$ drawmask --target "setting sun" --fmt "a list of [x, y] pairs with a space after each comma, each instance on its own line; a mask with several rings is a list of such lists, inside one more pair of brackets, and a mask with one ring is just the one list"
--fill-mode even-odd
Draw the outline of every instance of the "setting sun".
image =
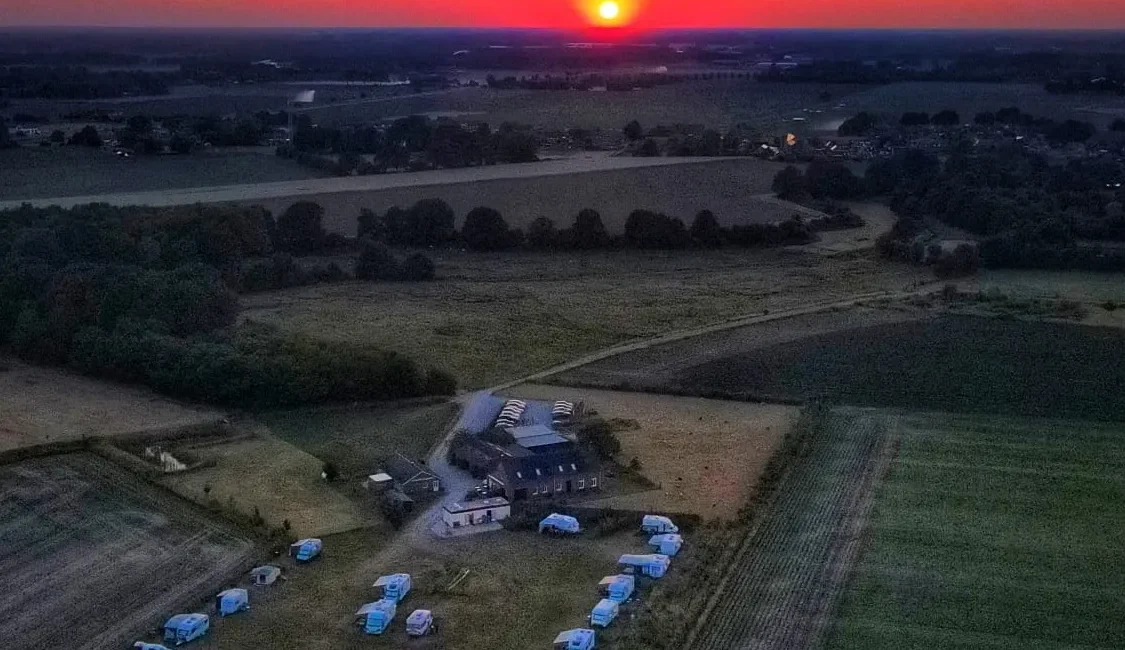
[[598, 10], [599, 15], [603, 20], [611, 21], [617, 18], [620, 14], [620, 7], [617, 2], [610, 0], [600, 4]]

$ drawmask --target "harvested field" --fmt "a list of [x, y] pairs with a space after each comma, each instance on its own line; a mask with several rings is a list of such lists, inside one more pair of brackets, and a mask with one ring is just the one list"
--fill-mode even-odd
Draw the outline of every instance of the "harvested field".
[[711, 252], [654, 253], [633, 251], [580, 254], [464, 254], [453, 251], [434, 252], [441, 281], [421, 284], [371, 283], [341, 284], [243, 296], [244, 317], [325, 338], [401, 351], [425, 364], [453, 371], [463, 387], [480, 387], [518, 378], [611, 345], [752, 314], [787, 309], [870, 291], [898, 291], [913, 284], [926, 271], [855, 256], [828, 257], [781, 250], [722, 250]]
[[643, 394], [530, 385], [521, 385], [506, 392], [525, 399], [564, 399], [583, 402], [604, 418], [634, 420], [638, 426], [617, 431], [617, 436], [622, 446], [620, 458], [626, 465], [634, 457], [641, 463], [641, 473], [660, 487], [653, 490], [600, 500], [594, 505], [627, 510], [650, 510], [698, 514], [705, 519], [733, 519], [748, 499], [763, 469], [796, 417], [797, 410], [790, 407]]
[[663, 392], [795, 400], [820, 399], [847, 404], [1049, 416], [1071, 416], [1095, 419], [1125, 419], [1125, 404], [1118, 391], [1125, 382], [1125, 335], [1118, 329], [969, 316], [944, 316], [907, 320], [908, 312], [893, 312], [883, 323], [855, 324], [839, 313], [819, 316], [823, 329], [763, 347], [756, 339], [760, 325], [747, 328], [740, 343], [737, 331], [715, 336], [710, 350], [705, 339], [687, 341], [597, 363], [559, 376], [558, 382], [585, 385], [625, 385]]
[[[440, 545], [413, 548], [404, 544], [386, 547], [385, 541], [364, 531], [326, 537], [323, 559], [290, 572], [286, 583], [269, 595], [268, 606], [255, 607], [251, 614], [224, 620], [221, 632], [195, 646], [202, 650], [237, 648], [243, 650], [340, 650], [411, 647], [468, 650], [523, 650], [549, 646], [557, 631], [581, 626], [597, 599], [597, 581], [614, 572], [616, 559], [621, 553], [643, 551], [643, 539], [628, 533], [600, 539], [545, 538], [534, 533], [494, 532], [444, 540]], [[399, 607], [391, 633], [376, 637], [365, 636], [352, 622], [352, 614], [359, 605], [379, 598], [371, 585], [380, 575], [402, 571], [413, 575], [413, 590]], [[432, 608], [440, 625], [440, 634], [426, 639], [409, 641], [404, 632], [404, 619], [414, 608]], [[452, 590], [446, 589], [465, 568], [469, 574]]]
[[258, 512], [270, 527], [280, 527], [288, 519], [294, 534], [301, 537], [327, 535], [377, 523], [381, 520], [329, 486], [320, 478], [324, 462], [260, 430], [257, 435], [247, 440], [191, 447], [190, 452], [209, 466], [187, 472], [168, 475], [161, 479], [162, 483], [183, 496], [201, 504], [232, 508], [250, 518]]
[[6, 649], [23, 650], [62, 647], [90, 650], [121, 648], [158, 625], [179, 608], [192, 606], [244, 568], [254, 549], [249, 541], [207, 517], [204, 512], [147, 484], [126, 471], [95, 455], [81, 453], [40, 458], [0, 467], [0, 583], [8, 586], [0, 600], [0, 636]]
[[160, 429], [167, 429], [212, 422], [223, 417], [221, 412], [199, 407], [180, 404], [143, 389], [95, 380], [58, 370], [5, 362], [9, 369], [0, 373], [0, 452], [25, 446], [79, 439], [92, 436], [108, 436]]
[[815, 648], [825, 632], [840, 596], [844, 593], [849, 572], [859, 550], [859, 540], [870, 513], [873, 497], [890, 451], [885, 424], [874, 414], [853, 411], [836, 413], [812, 433], [807, 452], [795, 462], [776, 499], [733, 560], [733, 564], [718, 589], [709, 613], [699, 621], [691, 650], [727, 650], [731, 648], [754, 648], [760, 650], [783, 650]]
[[955, 648], [962, 650], [1060, 650], [1064, 648], [1108, 649], [1125, 647], [1125, 537], [1121, 533], [1125, 519], [1125, 428], [1080, 422], [923, 414], [902, 417], [901, 448], [877, 497], [866, 550], [827, 647], [832, 650], [858, 649]]
[[200, 153], [183, 156], [140, 156], [122, 159], [109, 152], [81, 147], [48, 148], [22, 147], [0, 152], [0, 201], [9, 202], [81, 195], [123, 194], [137, 192], [248, 183], [266, 183], [321, 178], [323, 174], [297, 165], [294, 161], [278, 158], [272, 150], [253, 153]]

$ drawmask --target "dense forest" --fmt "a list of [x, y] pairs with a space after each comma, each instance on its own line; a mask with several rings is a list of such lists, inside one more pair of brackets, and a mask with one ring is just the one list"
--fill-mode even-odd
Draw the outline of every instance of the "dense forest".
[[317, 204], [297, 204], [276, 220], [264, 209], [197, 206], [171, 209], [130, 208], [90, 205], [70, 209], [25, 207], [0, 214], [0, 344], [28, 361], [64, 365], [92, 375], [145, 384], [173, 396], [236, 406], [288, 405], [332, 401], [376, 400], [451, 393], [456, 386], [452, 378], [438, 370], [423, 371], [410, 359], [392, 352], [322, 341], [256, 324], [238, 322], [239, 303], [234, 291], [250, 261], [265, 257], [268, 274], [280, 259], [325, 247]]

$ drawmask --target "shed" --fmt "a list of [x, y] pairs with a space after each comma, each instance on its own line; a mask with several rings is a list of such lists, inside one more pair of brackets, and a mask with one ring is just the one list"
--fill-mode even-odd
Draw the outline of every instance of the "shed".
[[393, 487], [394, 479], [387, 473], [382, 472], [370, 475], [364, 482], [364, 488], [376, 494], [380, 494], [388, 491]]
[[642, 521], [641, 531], [652, 534], [671, 533], [679, 533], [679, 529], [668, 517], [657, 515], [644, 515]]
[[271, 565], [265, 565], [253, 568], [250, 573], [250, 577], [252, 584], [259, 586], [266, 586], [271, 585], [281, 576], [281, 568]]
[[408, 617], [406, 623], [407, 636], [423, 636], [430, 633], [433, 629], [434, 625], [433, 613], [429, 610], [419, 609], [413, 611]]
[[554, 650], [593, 650], [595, 647], [595, 632], [591, 629], [573, 629], [559, 633], [556, 637], [553, 644]]
[[574, 517], [557, 513], [552, 513], [539, 522], [539, 533], [547, 532], [569, 534], [578, 534], [580, 531], [580, 526], [578, 520]]
[[411, 575], [404, 573], [397, 573], [380, 577], [372, 586], [382, 589], [384, 598], [393, 600], [397, 603], [402, 601], [410, 591], [412, 587]]
[[179, 614], [171, 617], [164, 625], [164, 641], [173, 643], [177, 646], [193, 641], [205, 635], [209, 629], [209, 616], [199, 613]]
[[366, 634], [381, 634], [388, 629], [395, 616], [397, 607], [395, 601], [388, 599], [381, 600], [365, 604], [358, 609], [355, 614], [356, 623], [361, 626]]
[[626, 602], [632, 595], [635, 588], [635, 580], [634, 576], [625, 574], [620, 574], [612, 576], [607, 576], [598, 583], [606, 597], [617, 602], [622, 603]]
[[304, 562], [310, 561], [316, 557], [321, 553], [323, 546], [322, 540], [315, 538], [308, 538], [296, 542], [289, 547], [289, 555], [296, 558], [297, 561]]
[[250, 609], [248, 590], [238, 588], [221, 591], [216, 597], [216, 611], [223, 617]]
[[411, 460], [401, 453], [397, 453], [385, 463], [385, 473], [393, 478], [395, 488], [407, 495], [417, 497], [428, 494], [435, 494], [441, 491], [441, 480], [437, 475], [419, 463]]
[[666, 533], [652, 536], [647, 543], [659, 553], [671, 557], [675, 557], [682, 546], [683, 542], [682, 536], [674, 533]]
[[602, 599], [593, 609], [590, 616], [591, 625], [603, 627], [608, 627], [619, 614], [620, 605], [617, 601], [609, 599]]
[[464, 526], [489, 523], [505, 519], [510, 516], [511, 507], [509, 502], [501, 496], [477, 501], [452, 503], [444, 506], [442, 516], [446, 525], [455, 528]]
[[667, 556], [658, 554], [640, 555], [627, 554], [621, 556], [618, 561], [619, 565], [624, 566], [626, 572], [640, 573], [649, 577], [658, 578], [662, 577], [666, 572], [670, 564], [670, 560]]

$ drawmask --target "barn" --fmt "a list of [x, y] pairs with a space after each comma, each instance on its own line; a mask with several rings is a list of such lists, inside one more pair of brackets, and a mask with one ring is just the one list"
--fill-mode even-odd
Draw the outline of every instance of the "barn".
[[411, 460], [400, 453], [397, 453], [385, 462], [385, 474], [390, 476], [393, 480], [395, 489], [412, 498], [417, 498], [439, 493], [441, 489], [441, 481], [439, 477], [420, 463]]

